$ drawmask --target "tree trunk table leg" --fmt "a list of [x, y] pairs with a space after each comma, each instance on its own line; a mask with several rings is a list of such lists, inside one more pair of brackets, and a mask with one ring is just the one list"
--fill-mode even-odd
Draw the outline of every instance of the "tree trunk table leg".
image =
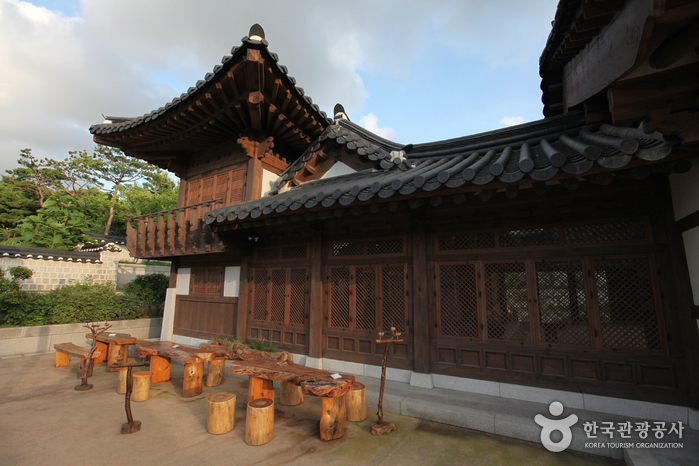
[[257, 446], [265, 444], [272, 440], [273, 436], [274, 406], [273, 400], [268, 398], [260, 398], [248, 402], [247, 406], [245, 432], [245, 444]]
[[102, 342], [98, 341], [96, 343], [96, 350], [100, 352], [100, 355], [96, 358], [94, 360], [94, 364], [101, 364], [107, 361], [108, 347], [108, 345]]
[[302, 389], [300, 386], [287, 382], [281, 382], [280, 397], [280, 404], [286, 406], [296, 406], [302, 404], [304, 401]]
[[229, 432], [234, 429], [235, 425], [236, 401], [236, 395], [229, 393], [217, 393], [208, 397], [207, 422], [207, 431], [211, 434], [223, 434]]
[[249, 385], [247, 399], [248, 404], [250, 401], [262, 398], [268, 398], [274, 401], [274, 388], [272, 380], [261, 379], [250, 375], [249, 380]]
[[336, 398], [322, 397], [322, 408], [320, 422], [320, 436], [321, 440], [327, 441], [341, 438], [345, 432], [346, 411], [345, 396]]
[[156, 383], [170, 380], [170, 375], [171, 359], [166, 357], [154, 356], [150, 356], [150, 366], [149, 370], [153, 373], [151, 380], [151, 383]]
[[363, 383], [355, 382], [352, 387], [346, 394], [345, 397], [347, 413], [347, 420], [351, 422], [359, 422], [367, 418], [366, 405], [366, 389]]
[[69, 360], [70, 358], [68, 354], [57, 351], [56, 350], [55, 357], [55, 367], [60, 367], [69, 365]]
[[186, 363], [185, 366], [183, 381], [183, 397], [191, 397], [196, 396], [202, 393], [202, 384], [204, 368], [204, 362], [199, 363]]
[[205, 385], [208, 387], [212, 387], [217, 386], [222, 384], [224, 379], [225, 362], [225, 358], [216, 358], [209, 361], [208, 364], [207, 375]]
[[152, 371], [140, 371], [138, 372], [133, 372], [133, 387], [132, 400], [137, 402], [146, 401], [149, 399], [149, 392], [151, 381]]
[[108, 350], [108, 366], [107, 370], [110, 372], [115, 372], [119, 370], [118, 368], [114, 368], [108, 367], [112, 365], [123, 364], [127, 362], [128, 345], [124, 345], [110, 344]]
[[92, 377], [93, 373], [94, 363], [90, 365], [88, 359], [86, 358], [81, 358], [81, 361], [79, 367], [78, 374], [77, 378], [81, 378], [82, 372], [84, 370], [85, 364], [88, 364], [89, 363], [88, 369], [87, 377]]

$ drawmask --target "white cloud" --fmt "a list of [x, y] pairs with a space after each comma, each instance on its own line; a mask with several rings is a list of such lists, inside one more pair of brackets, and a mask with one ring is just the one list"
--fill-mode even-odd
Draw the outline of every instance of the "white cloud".
[[526, 122], [526, 119], [522, 116], [505, 116], [507, 117], [503, 117], [500, 121], [500, 124], [504, 126], [512, 126], [524, 123]]
[[378, 117], [372, 113], [361, 117], [359, 121], [359, 125], [365, 128], [375, 134], [379, 136], [392, 141], [397, 142], [399, 137], [397, 132], [393, 129], [387, 126], [381, 127], [378, 124]]

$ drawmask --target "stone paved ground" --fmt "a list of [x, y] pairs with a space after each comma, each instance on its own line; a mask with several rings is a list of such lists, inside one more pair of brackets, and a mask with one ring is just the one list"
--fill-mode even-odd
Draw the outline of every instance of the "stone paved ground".
[[[105, 366], [97, 367], [90, 381], [95, 387], [90, 391], [79, 392], [72, 389], [77, 384], [77, 359], [72, 359], [69, 367], [53, 368], [53, 354], [0, 360], [0, 465], [84, 465], [99, 466], [124, 465], [248, 465], [315, 464], [342, 465], [437, 465], [458, 464], [481, 465], [618, 465], [624, 462], [575, 452], [550, 453], [540, 445], [386, 412], [386, 419], [397, 424], [398, 430], [380, 437], [369, 434], [370, 426], [375, 420], [373, 406], [368, 409], [370, 417], [361, 423], [348, 423], [345, 437], [331, 442], [322, 442], [317, 435], [321, 399], [307, 396], [304, 405], [296, 407], [277, 406], [275, 410], [274, 439], [265, 446], [252, 447], [244, 443], [246, 381], [227, 376], [223, 385], [205, 389], [201, 396], [190, 398], [181, 398], [182, 365], [172, 365], [172, 381], [152, 385], [148, 402], [132, 403], [134, 418], [142, 422], [142, 431], [128, 435], [120, 435], [120, 425], [126, 421], [123, 395], [116, 394], [117, 374], [106, 372]], [[223, 391], [237, 394], [236, 428], [231, 432], [216, 436], [206, 433], [207, 396]]]

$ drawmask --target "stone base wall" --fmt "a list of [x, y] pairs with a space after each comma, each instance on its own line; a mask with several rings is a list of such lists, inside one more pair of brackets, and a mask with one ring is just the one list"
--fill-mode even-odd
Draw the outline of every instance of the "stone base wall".
[[[63, 324], [55, 325], [24, 327], [0, 328], [0, 357], [29, 355], [56, 351], [53, 344], [71, 342], [79, 346], [87, 347], [91, 341], [85, 338], [90, 331], [82, 324]], [[125, 333], [140, 339], [156, 339], [160, 337], [162, 322], [162, 318], [153, 318], [151, 319], [139, 319], [107, 322], [113, 325], [107, 333]]]

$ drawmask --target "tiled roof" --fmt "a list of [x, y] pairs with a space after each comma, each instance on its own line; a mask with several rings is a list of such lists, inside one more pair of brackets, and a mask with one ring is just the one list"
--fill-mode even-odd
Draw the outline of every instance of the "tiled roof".
[[120, 236], [106, 235], [88, 232], [87, 233], [83, 233], [93, 239], [93, 243], [85, 244], [80, 247], [80, 251], [99, 251], [106, 250], [118, 252], [122, 250], [119, 246], [126, 246], [126, 238]]
[[[241, 221], [249, 217], [253, 219], [302, 209], [327, 208], [337, 204], [346, 205], [365, 202], [377, 198], [387, 199], [396, 196], [408, 196], [419, 191], [428, 191], [456, 189], [468, 184], [485, 187], [493, 182], [526, 184], [550, 180], [557, 176], [571, 178], [586, 174], [623, 168], [634, 159], [649, 162], [660, 160], [671, 152], [672, 146], [665, 142], [659, 134], [647, 135], [640, 130], [603, 125], [599, 128], [586, 126], [582, 114], [568, 114], [518, 126], [471, 136], [409, 147], [406, 162], [380, 169], [366, 170], [338, 177], [310, 181], [280, 193], [273, 193], [259, 199], [217, 209], [206, 214], [204, 219], [207, 224]], [[345, 141], [362, 136], [345, 134], [346, 126], [342, 125], [342, 137]], [[382, 154], [383, 147], [371, 154]], [[396, 147], [404, 147], [391, 142]]]
[[0, 257], [19, 258], [27, 259], [46, 260], [85, 263], [102, 263], [101, 257], [99, 252], [72, 251], [27, 247], [0, 245]]

